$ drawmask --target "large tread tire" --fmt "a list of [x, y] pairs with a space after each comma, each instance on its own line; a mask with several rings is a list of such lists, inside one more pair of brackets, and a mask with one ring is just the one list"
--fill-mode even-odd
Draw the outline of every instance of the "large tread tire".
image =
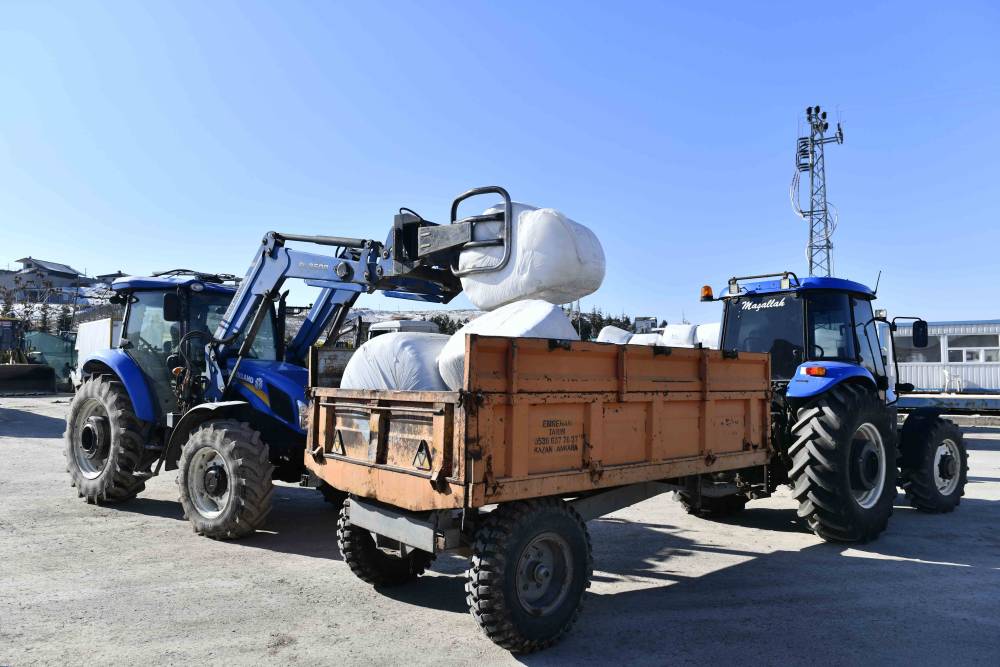
[[[793, 443], [789, 449], [792, 465], [789, 475], [795, 497], [799, 503], [798, 514], [815, 534], [827, 541], [844, 542], [865, 542], [873, 539], [886, 529], [896, 495], [896, 466], [895, 425], [889, 423], [891, 416], [872, 390], [858, 384], [842, 383], [799, 409], [792, 429]], [[855, 498], [851, 483], [851, 464], [852, 440], [861, 425], [866, 423], [875, 427], [884, 446], [885, 470], [881, 492], [870, 507], [864, 508]]]
[[325, 502], [332, 504], [337, 511], [339, 512], [348, 497], [347, 493], [336, 488], [325, 482], [321, 481], [317, 489], [322, 495]]
[[[581, 612], [584, 592], [589, 588], [593, 567], [591, 543], [584, 521], [574, 509], [561, 500], [548, 498], [503, 504], [489, 514], [476, 533], [465, 589], [470, 613], [490, 640], [508, 651], [521, 654], [542, 650], [560, 641], [569, 631]], [[530, 613], [520, 602], [517, 589], [517, 569], [522, 555], [532, 540], [546, 533], [555, 533], [567, 541], [573, 568], [565, 597], [552, 612], [541, 616]]]
[[349, 498], [342, 506], [338, 521], [337, 534], [338, 546], [342, 556], [354, 574], [362, 580], [377, 587], [388, 587], [397, 586], [413, 581], [423, 574], [436, 557], [432, 554], [418, 549], [403, 557], [398, 557], [385, 552], [377, 547], [374, 537], [368, 530], [351, 524], [349, 519], [350, 503]]
[[702, 496], [700, 506], [696, 505], [688, 494], [682, 492], [677, 495], [685, 511], [689, 514], [708, 519], [724, 519], [736, 515], [744, 510], [749, 499], [746, 495], [740, 493], [723, 496]]
[[[968, 465], [968, 456], [961, 431], [954, 422], [935, 416], [910, 416], [904, 423], [901, 433], [901, 466], [900, 483], [911, 506], [925, 513], [945, 513], [953, 511], [960, 503], [967, 483]], [[936, 455], [938, 447], [949, 440], [953, 443], [959, 454], [955, 474], [959, 475], [956, 487], [945, 495], [938, 488], [935, 475]]]
[[[209, 420], [191, 434], [183, 447], [178, 466], [177, 484], [185, 517], [190, 521], [195, 532], [214, 539], [237, 539], [251, 534], [264, 525], [272, 506], [273, 485], [272, 480], [273, 467], [269, 459], [269, 450], [259, 433], [246, 423], [234, 420]], [[198, 452], [209, 448], [217, 453], [225, 468], [227, 496], [218, 513], [200, 511], [193, 497], [198, 491], [192, 466], [197, 457], [209, 456]]]
[[[67, 426], [64, 436], [64, 453], [72, 486], [77, 487], [78, 495], [95, 504], [121, 502], [133, 498], [145, 488], [144, 479], [135, 476], [143, 454], [143, 422], [137, 418], [127, 392], [121, 383], [107, 377], [93, 377], [85, 380], [73, 397], [67, 417]], [[107, 419], [107, 442], [104, 446], [107, 455], [103, 466], [92, 466], [101, 469], [85, 473], [78, 457], [82, 457], [82, 441], [85, 422], [91, 416]]]

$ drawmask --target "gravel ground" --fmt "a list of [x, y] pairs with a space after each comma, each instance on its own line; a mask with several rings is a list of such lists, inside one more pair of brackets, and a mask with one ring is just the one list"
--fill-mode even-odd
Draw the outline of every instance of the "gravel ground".
[[788, 495], [755, 502], [736, 520], [717, 524], [687, 516], [669, 496], [653, 499], [589, 525], [594, 542], [595, 578], [578, 625], [563, 643], [544, 653], [514, 658], [484, 639], [464, 607], [462, 559], [440, 558], [431, 574], [412, 585], [380, 593], [353, 577], [335, 547], [335, 513], [313, 490], [280, 486], [267, 530], [240, 542], [218, 542], [193, 535], [176, 501], [174, 472], [153, 480], [139, 499], [113, 508], [92, 506], [77, 498], [64, 471], [61, 440], [68, 399], [0, 397], [0, 665], [51, 664], [371, 664], [507, 664], [667, 664], [705, 663], [788, 664], [1000, 664], [1000, 429], [966, 428], [971, 468], [966, 497], [954, 515], [928, 516], [909, 509], [901, 495], [888, 532], [871, 545], [827, 545], [802, 529]]

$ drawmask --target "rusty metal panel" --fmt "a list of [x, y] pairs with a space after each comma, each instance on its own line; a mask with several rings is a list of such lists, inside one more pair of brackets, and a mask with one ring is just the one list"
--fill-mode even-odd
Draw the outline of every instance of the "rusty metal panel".
[[337, 488], [412, 510], [479, 505], [515, 499], [552, 495], [570, 495], [610, 486], [761, 465], [769, 459], [770, 380], [768, 355], [748, 354], [728, 359], [719, 351], [470, 336], [467, 340], [465, 392], [385, 392], [313, 388], [311, 441], [306, 466]]

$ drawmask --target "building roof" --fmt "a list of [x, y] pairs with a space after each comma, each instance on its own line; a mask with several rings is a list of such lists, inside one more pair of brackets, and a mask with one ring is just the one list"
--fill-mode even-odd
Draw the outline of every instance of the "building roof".
[[80, 272], [66, 264], [57, 263], [38, 259], [28, 256], [28, 257], [17, 260], [16, 261], [24, 265], [26, 265], [30, 262], [35, 264], [46, 270], [54, 272], [70, 274], [76, 276], [82, 275]]

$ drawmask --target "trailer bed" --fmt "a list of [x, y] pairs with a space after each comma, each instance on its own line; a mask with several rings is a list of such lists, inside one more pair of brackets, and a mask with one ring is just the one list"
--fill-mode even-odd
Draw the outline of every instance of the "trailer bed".
[[411, 511], [469, 509], [516, 500], [551, 496], [576, 497], [601, 489], [765, 465], [770, 457], [770, 375], [768, 354], [727, 355], [717, 350], [656, 347], [469, 335], [467, 339], [464, 387], [458, 392], [388, 392], [312, 387], [306, 466], [323, 481], [346, 492]]

